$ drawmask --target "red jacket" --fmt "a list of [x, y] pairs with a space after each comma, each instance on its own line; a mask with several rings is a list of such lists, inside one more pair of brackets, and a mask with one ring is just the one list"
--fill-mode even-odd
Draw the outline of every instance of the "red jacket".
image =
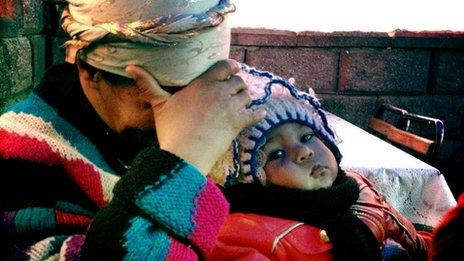
[[[236, 213], [229, 216], [220, 231], [217, 244], [209, 260], [332, 260], [332, 245], [324, 231], [318, 228], [295, 221], [260, 215], [240, 213]], [[383, 196], [373, 187], [367, 179], [356, 173], [347, 172], [347, 175], [355, 179], [359, 185], [360, 193], [358, 200], [351, 208], [354, 212], [370, 229], [381, 245], [384, 245], [387, 238], [391, 238], [403, 246], [410, 254], [426, 254], [430, 245], [430, 233], [417, 232], [411, 222], [385, 201]]]
[[230, 215], [221, 229], [217, 244], [208, 260], [305, 260], [332, 260], [332, 244], [327, 242], [327, 238], [321, 230], [313, 226], [306, 225], [300, 222], [259, 215], [239, 213], [235, 213]]
[[433, 233], [433, 243], [429, 261], [445, 260], [453, 260], [460, 256], [462, 257], [462, 253], [464, 245], [464, 192], [461, 192], [456, 206], [449, 210], [441, 219]]

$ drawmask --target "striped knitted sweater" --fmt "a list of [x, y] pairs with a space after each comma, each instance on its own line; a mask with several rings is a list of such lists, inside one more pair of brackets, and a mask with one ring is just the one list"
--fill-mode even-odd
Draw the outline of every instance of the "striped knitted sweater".
[[85, 128], [74, 119], [70, 123], [66, 113], [44, 101], [43, 95], [31, 94], [27, 99], [6, 109], [0, 117], [0, 168], [5, 176], [0, 184], [1, 242], [2, 258], [21, 260], [42, 260], [50, 257], [64, 260], [89, 259], [141, 259], [194, 260], [207, 255], [213, 247], [218, 230], [228, 212], [228, 204], [215, 184], [204, 177], [191, 165], [170, 153], [151, 146], [138, 153], [126, 173], [115, 171], [114, 166], [95, 136], [91, 138], [83, 134]]

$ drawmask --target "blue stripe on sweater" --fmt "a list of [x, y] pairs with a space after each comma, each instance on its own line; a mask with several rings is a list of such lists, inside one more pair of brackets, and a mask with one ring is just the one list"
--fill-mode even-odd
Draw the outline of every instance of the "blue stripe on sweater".
[[66, 240], [70, 237], [66, 235], [58, 235], [53, 237], [53, 240], [51, 240], [50, 244], [55, 251], [57, 253], [58, 253], [65, 240]]
[[196, 206], [195, 203], [199, 193], [205, 188], [207, 179], [194, 167], [186, 162], [180, 162], [172, 171], [172, 177], [166, 179], [158, 184], [147, 186], [138, 196], [135, 203], [143, 210], [159, 222], [173, 231], [177, 234], [183, 237], [190, 235], [195, 225], [193, 221]]
[[36, 231], [42, 231], [51, 230], [56, 228], [56, 222], [54, 209], [50, 208], [41, 208], [38, 207], [34, 208], [28, 208], [17, 210], [14, 220], [17, 233], [20, 234], [25, 232]]
[[82, 215], [92, 218], [96, 215], [92, 212], [83, 208], [82, 206], [70, 202], [64, 201], [58, 201], [56, 204], [55, 208], [62, 211], [73, 214]]
[[129, 221], [130, 226], [123, 236], [124, 240], [123, 246], [126, 251], [126, 255], [123, 260], [140, 260], [141, 256], [145, 260], [166, 260], [171, 242], [166, 232], [154, 227], [149, 221], [141, 217], [135, 217]]
[[41, 118], [46, 122], [50, 122], [53, 126], [55, 130], [84, 156], [97, 166], [107, 172], [114, 173], [99, 153], [95, 145], [89, 141], [86, 137], [73, 126], [58, 115], [54, 108], [50, 106], [38, 96], [33, 93], [27, 97], [28, 98], [21, 102], [13, 105], [6, 109], [18, 113], [22, 112], [24, 113], [33, 115]]

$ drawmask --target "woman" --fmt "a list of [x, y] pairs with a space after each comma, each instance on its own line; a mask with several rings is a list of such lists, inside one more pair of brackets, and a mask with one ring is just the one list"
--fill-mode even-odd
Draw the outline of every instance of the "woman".
[[[3, 174], [10, 176], [0, 184], [2, 223], [2, 256], [8, 259], [44, 259], [51, 258], [70, 259], [175, 258], [179, 257], [195, 259], [207, 255], [212, 248], [216, 234], [228, 210], [228, 204], [214, 184], [205, 178], [216, 158], [225, 151], [232, 140], [242, 128], [260, 119], [263, 114], [246, 109], [249, 98], [242, 80], [234, 74], [240, 69], [236, 62], [226, 59], [229, 49], [229, 30], [225, 22], [226, 14], [234, 10], [228, 1], [194, 1], [184, 5], [185, 1], [86, 1], [71, 1], [63, 14], [62, 25], [72, 38], [67, 44], [67, 61], [75, 64], [61, 65], [49, 70], [37, 90], [24, 100], [7, 108], [0, 118], [0, 166]], [[198, 52], [198, 42], [206, 48]]]

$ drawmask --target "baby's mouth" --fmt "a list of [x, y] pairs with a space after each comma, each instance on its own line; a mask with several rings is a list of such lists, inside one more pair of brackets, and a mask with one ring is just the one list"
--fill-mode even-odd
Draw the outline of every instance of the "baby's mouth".
[[325, 171], [325, 167], [318, 164], [317, 164], [315, 165], [314, 165], [310, 173], [310, 176], [314, 178], [316, 178], [323, 175], [324, 171]]

